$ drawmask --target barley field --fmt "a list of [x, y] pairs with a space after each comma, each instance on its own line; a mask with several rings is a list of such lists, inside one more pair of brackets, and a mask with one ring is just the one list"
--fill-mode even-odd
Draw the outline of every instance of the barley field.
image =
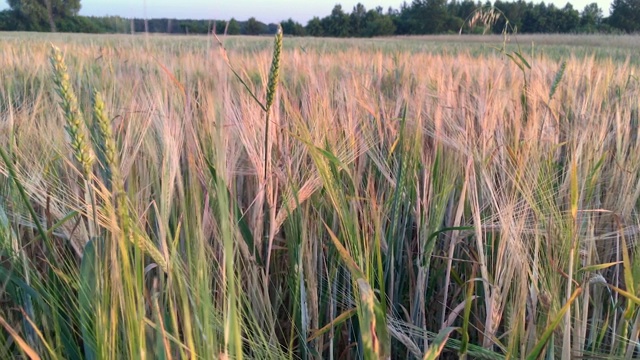
[[627, 359], [639, 356], [640, 308], [640, 141], [638, 137], [640, 98], [638, 37], [432, 37], [344, 40], [244, 37], [220, 38], [207, 37], [48, 35], [0, 33], [0, 358], [87, 359]]

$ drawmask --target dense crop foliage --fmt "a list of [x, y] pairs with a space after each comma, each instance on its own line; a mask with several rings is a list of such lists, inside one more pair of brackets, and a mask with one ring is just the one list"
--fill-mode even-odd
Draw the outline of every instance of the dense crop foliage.
[[[237, 37], [222, 50], [213, 38], [51, 36], [45, 40], [21, 34], [0, 41], [0, 140], [0, 357], [119, 359], [217, 358], [300, 359], [395, 358], [530, 358], [628, 357], [636, 355], [640, 321], [640, 264], [638, 257], [640, 177], [639, 123], [640, 85], [633, 46], [605, 47], [597, 54], [588, 44], [601, 38], [534, 38], [551, 45], [518, 46], [479, 42], [443, 44], [437, 37], [374, 42], [302, 40], [277, 40]], [[609, 44], [624, 44], [633, 38], [607, 38]]]

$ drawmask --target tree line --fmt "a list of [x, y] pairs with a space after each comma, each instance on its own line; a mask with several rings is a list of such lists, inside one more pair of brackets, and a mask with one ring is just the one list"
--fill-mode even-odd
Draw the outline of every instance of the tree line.
[[[367, 9], [359, 2], [349, 13], [340, 5], [335, 5], [330, 14], [324, 17], [314, 17], [304, 25], [290, 18], [281, 22], [284, 34], [296, 36], [335, 37], [363, 37], [455, 33], [500, 33], [505, 30], [523, 33], [629, 33], [640, 32], [640, 0], [613, 0], [609, 17], [604, 17], [602, 9], [594, 2], [580, 10], [567, 3], [563, 8], [551, 4], [527, 2], [523, 0], [508, 2], [498, 0], [483, 3], [470, 0], [414, 0], [410, 3], [404, 2], [398, 9], [377, 7], [373, 9]], [[213, 32], [234, 35], [251, 35], [272, 34], [277, 31], [277, 24], [266, 24], [253, 17], [246, 21], [228, 20], [185, 20], [165, 18], [159, 19], [130, 19], [117, 16], [79, 16], [80, 0], [6, 0], [10, 8], [0, 12], [0, 31], [48, 31], [96, 33], [136, 33], [141, 32], [179, 34], [205, 34]]]

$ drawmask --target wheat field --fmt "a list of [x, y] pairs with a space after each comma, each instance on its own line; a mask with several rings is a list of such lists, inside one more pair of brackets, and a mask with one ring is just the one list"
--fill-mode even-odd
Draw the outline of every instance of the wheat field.
[[640, 235], [639, 69], [634, 47], [601, 49], [534, 46], [530, 37], [519, 47], [513, 37], [495, 46], [442, 40], [432, 48], [419, 48], [420, 38], [368, 40], [287, 39], [259, 38], [221, 38], [224, 48], [212, 37], [115, 36], [0, 34], [0, 80], [0, 357], [42, 359], [348, 359], [523, 358], [527, 359], [628, 358], [640, 355], [640, 265], [637, 241]]

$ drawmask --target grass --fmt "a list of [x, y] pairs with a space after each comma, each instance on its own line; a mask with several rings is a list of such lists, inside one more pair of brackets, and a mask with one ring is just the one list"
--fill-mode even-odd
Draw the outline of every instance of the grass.
[[284, 39], [281, 53], [272, 38], [222, 38], [226, 52], [212, 38], [2, 34], [0, 63], [0, 143], [0, 356], [57, 359], [157, 358], [298, 359], [403, 358], [630, 358], [638, 355], [640, 266], [638, 260], [640, 158], [638, 134], [640, 87], [635, 44], [629, 36], [609, 39], [610, 46], [593, 49], [599, 37], [557, 37], [519, 38], [521, 52], [513, 43], [503, 49], [495, 37], [452, 37], [356, 40]]

